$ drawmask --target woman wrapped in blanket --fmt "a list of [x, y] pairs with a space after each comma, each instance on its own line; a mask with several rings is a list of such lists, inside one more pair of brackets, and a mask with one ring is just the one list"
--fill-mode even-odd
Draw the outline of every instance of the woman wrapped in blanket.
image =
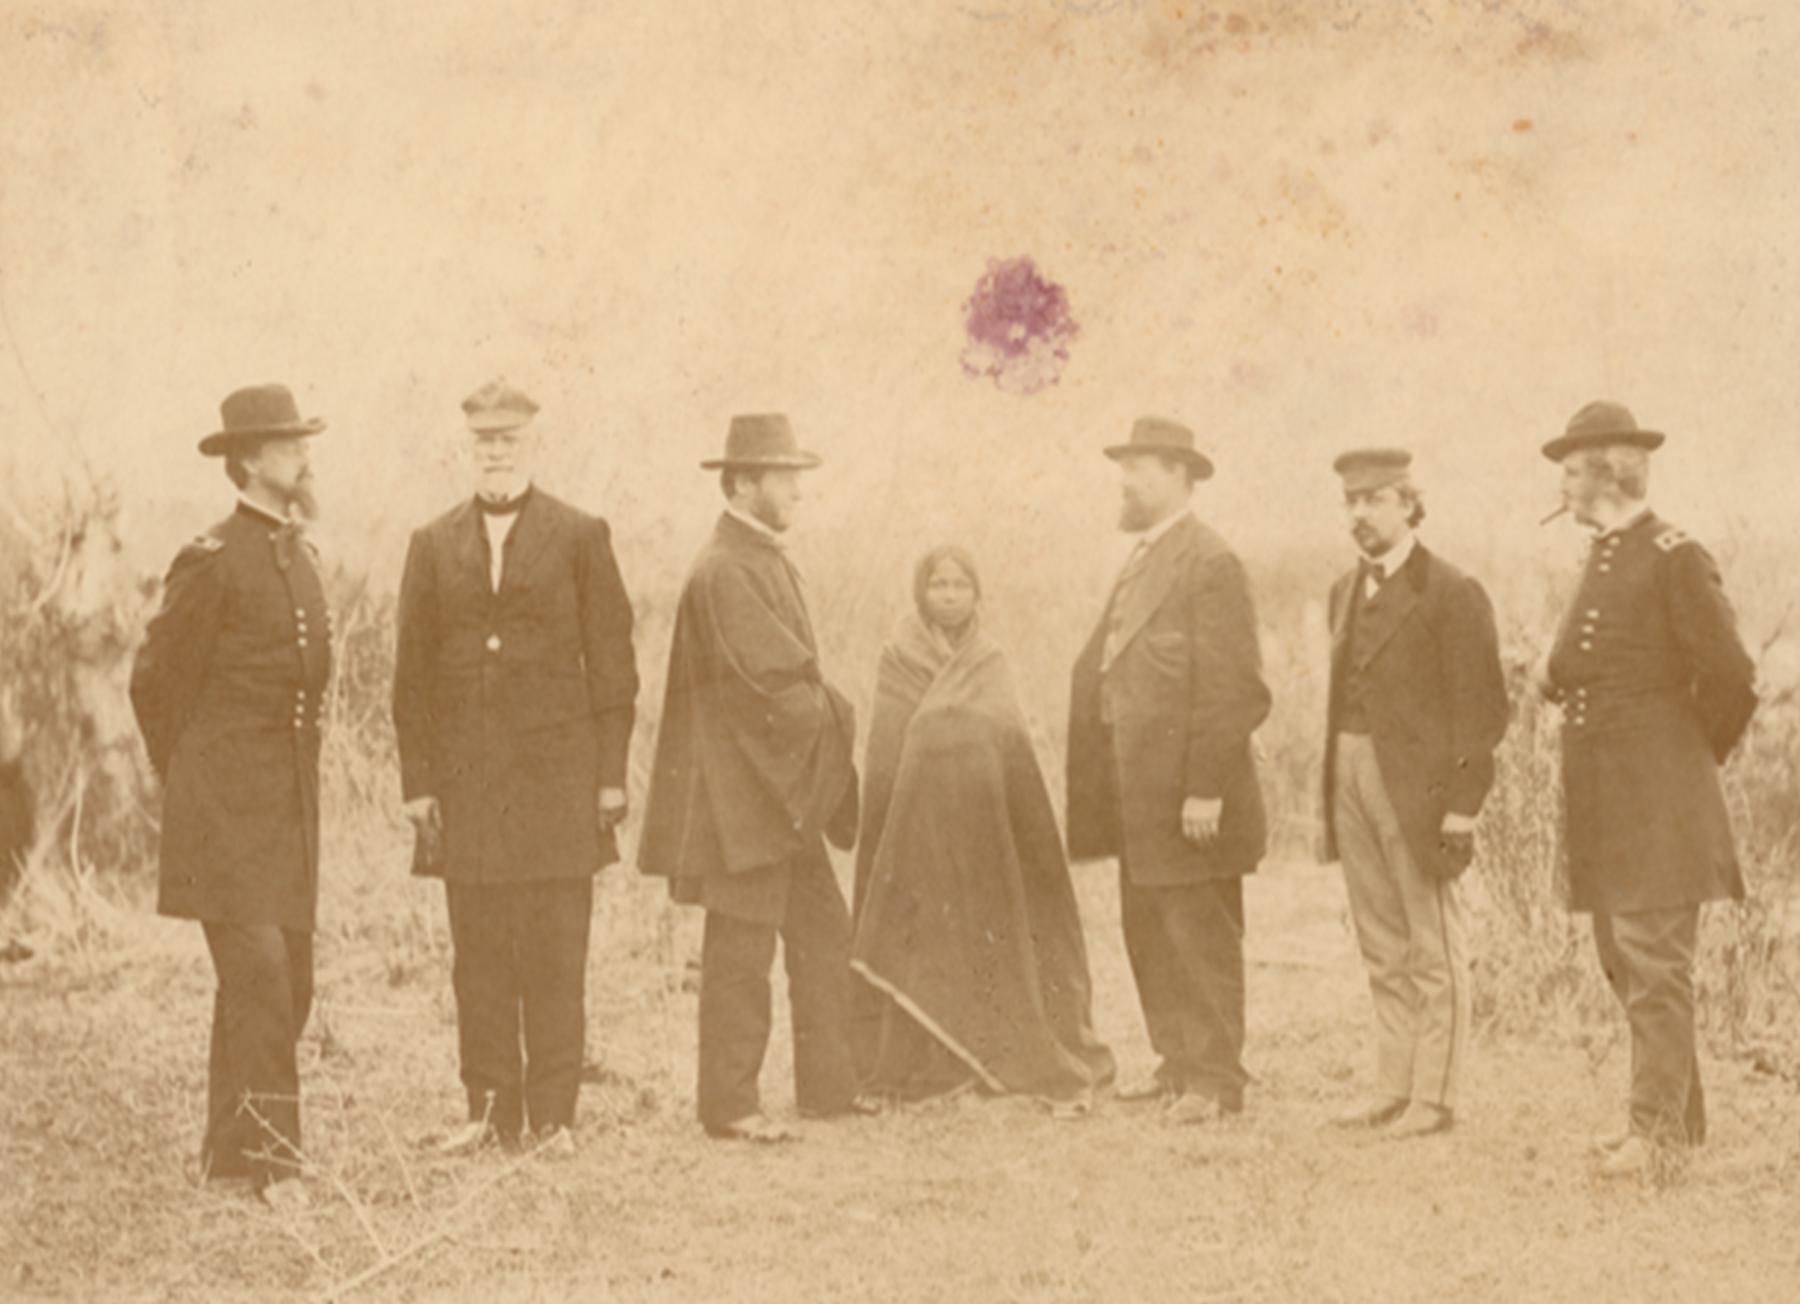
[[915, 574], [915, 604], [882, 652], [868, 746], [854, 898], [855, 1054], [865, 1090], [906, 1100], [977, 1088], [1039, 1096], [1064, 1112], [1083, 1112], [1095, 1088], [1111, 1080], [1115, 1062], [1092, 1030], [1090, 984], [1082, 931], [1059, 830], [1005, 656], [979, 625], [980, 580], [973, 561], [961, 548], [940, 545], [921, 559]]

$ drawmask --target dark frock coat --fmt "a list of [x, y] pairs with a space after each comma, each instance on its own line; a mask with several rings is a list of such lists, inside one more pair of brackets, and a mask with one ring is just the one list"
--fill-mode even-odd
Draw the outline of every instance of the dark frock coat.
[[1364, 710], [1382, 779], [1414, 863], [1437, 879], [1455, 876], [1444, 858], [1439, 834], [1446, 813], [1477, 816], [1495, 778], [1494, 753], [1510, 721], [1492, 606], [1481, 584], [1418, 544], [1397, 573], [1384, 582], [1380, 604], [1366, 605], [1357, 600], [1361, 569], [1352, 569], [1332, 586], [1329, 602], [1332, 648], [1323, 774], [1325, 859], [1338, 859], [1334, 807], [1337, 737], [1350, 656], [1352, 619], [1370, 622], [1361, 637]]
[[1669, 909], [1745, 894], [1718, 769], [1740, 738], [1755, 708], [1754, 667], [1737, 634], [1735, 618], [1712, 556], [1697, 542], [1649, 512], [1596, 540], [1549, 657], [1552, 695], [1563, 704], [1563, 774], [1567, 876], [1572, 909], [1613, 914]]
[[[1067, 836], [1071, 860], [1121, 856], [1134, 884], [1164, 888], [1252, 873], [1267, 847], [1266, 821], [1251, 739], [1270, 711], [1271, 695], [1262, 677], [1255, 614], [1244, 568], [1217, 533], [1186, 514], [1152, 545], [1134, 582], [1112, 597], [1073, 669], [1068, 745]], [[1181, 806], [1189, 796], [1223, 801], [1220, 835], [1211, 846], [1201, 847], [1183, 836]], [[1110, 665], [1103, 663], [1113, 603], [1122, 602], [1117, 653]]]
[[415, 532], [401, 583], [393, 705], [404, 798], [437, 797], [444, 825], [441, 862], [417, 862], [420, 872], [466, 882], [504, 883], [584, 876], [619, 859], [615, 835], [599, 827], [597, 801], [600, 787], [624, 787], [638, 681], [632, 639], [633, 613], [615, 561], [608, 523], [533, 487], [509, 533], [499, 592], [491, 586], [487, 537], [478, 507], [468, 500]]
[[162, 601], [134, 661], [129, 693], [152, 766], [164, 783], [157, 909], [163, 914], [217, 923], [268, 925], [303, 931], [314, 928], [319, 854], [318, 762], [324, 697], [332, 666], [330, 617], [314, 554], [302, 536], [246, 504], [181, 550], [166, 577]]

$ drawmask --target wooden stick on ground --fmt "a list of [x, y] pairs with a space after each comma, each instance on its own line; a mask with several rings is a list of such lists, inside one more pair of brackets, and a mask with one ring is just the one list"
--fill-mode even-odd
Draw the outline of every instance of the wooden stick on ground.
[[480, 1183], [447, 1212], [436, 1229], [383, 1258], [360, 1273], [332, 1286], [320, 1297], [323, 1304], [330, 1304], [345, 1297], [450, 1236], [457, 1220], [475, 1204], [483, 1195], [517, 1171], [530, 1156], [521, 1156], [511, 1160], [497, 1173]]

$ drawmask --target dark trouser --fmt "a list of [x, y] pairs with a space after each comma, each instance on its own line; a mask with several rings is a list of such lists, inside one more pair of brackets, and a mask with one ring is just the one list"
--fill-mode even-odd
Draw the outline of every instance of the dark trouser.
[[206, 922], [203, 927], [217, 979], [209, 1061], [208, 1120], [201, 1153], [202, 1174], [210, 1178], [250, 1178], [259, 1186], [297, 1174], [301, 1150], [300, 1105], [296, 1047], [309, 1014], [313, 991], [313, 940], [310, 931], [285, 930], [276, 926]]
[[474, 883], [446, 880], [446, 897], [454, 950], [453, 983], [457, 1007], [461, 1070], [471, 1120], [487, 1119], [503, 1139], [517, 1140], [527, 1119], [535, 1133], [573, 1125], [584, 1051], [586, 967], [593, 889], [591, 876], [512, 883]]
[[1244, 924], [1241, 879], [1235, 877], [1172, 887], [1143, 887], [1133, 883], [1127, 870], [1121, 865], [1121, 908], [1124, 938], [1152, 1046], [1163, 1061], [1158, 1074], [1178, 1090], [1206, 1095], [1231, 1112], [1242, 1108], [1247, 1075], [1241, 1061], [1245, 1033]]
[[1613, 992], [1626, 1012], [1631, 1034], [1630, 1128], [1634, 1133], [1660, 1143], [1701, 1144], [1706, 1136], [1705, 1104], [1697, 1057], [1692, 971], [1697, 945], [1698, 906], [1688, 906], [1665, 910], [1593, 916], [1593, 930], [1600, 963]]
[[751, 922], [712, 909], [707, 912], [703, 938], [699, 1025], [698, 1114], [703, 1125], [713, 1130], [759, 1112], [758, 1080], [772, 1024], [770, 973], [779, 932], [789, 981], [797, 1105], [804, 1113], [827, 1116], [847, 1110], [856, 1089], [848, 1041], [850, 917], [822, 844], [791, 862], [785, 916], [779, 926]]

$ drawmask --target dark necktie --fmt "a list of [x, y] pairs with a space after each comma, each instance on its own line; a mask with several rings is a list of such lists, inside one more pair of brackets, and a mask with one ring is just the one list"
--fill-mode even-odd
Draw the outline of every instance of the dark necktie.
[[493, 500], [477, 495], [476, 502], [479, 511], [485, 515], [503, 516], [514, 514], [521, 509], [530, 491], [529, 487], [513, 497], [499, 500]]

